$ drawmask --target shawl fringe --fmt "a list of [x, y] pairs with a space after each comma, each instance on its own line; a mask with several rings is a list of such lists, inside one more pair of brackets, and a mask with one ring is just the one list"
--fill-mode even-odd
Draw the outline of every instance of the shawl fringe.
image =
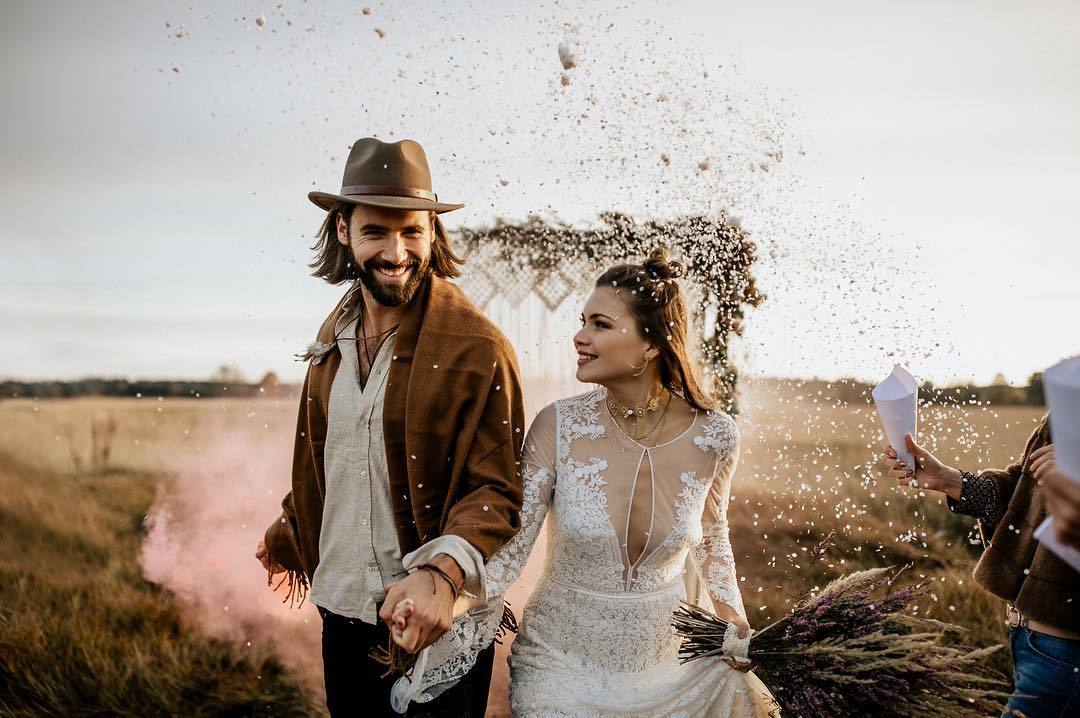
[[287, 570], [275, 586], [274, 579], [275, 574], [269, 571], [267, 573], [267, 584], [276, 593], [283, 584], [287, 584], [287, 592], [281, 603], [288, 603], [290, 608], [301, 608], [305, 601], [309, 588], [309, 584], [305, 575], [299, 571]]
[[419, 654], [409, 653], [400, 646], [390, 636], [386, 647], [379, 646], [373, 647], [369, 654], [370, 659], [386, 669], [380, 676], [384, 679], [393, 675], [403, 675], [408, 678], [413, 669]]
[[509, 602], [504, 602], [504, 607], [503, 614], [495, 634], [495, 642], [501, 645], [507, 633], [517, 634], [518, 630], [518, 622]]

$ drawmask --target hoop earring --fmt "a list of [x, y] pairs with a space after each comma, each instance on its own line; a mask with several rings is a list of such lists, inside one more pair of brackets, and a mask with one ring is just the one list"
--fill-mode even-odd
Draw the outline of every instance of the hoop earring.
[[640, 368], [640, 369], [632, 364], [628, 364], [631, 368], [637, 370], [633, 375], [634, 377], [640, 376], [644, 373], [648, 366], [651, 360], [647, 358], [643, 357], [645, 360], [644, 364]]

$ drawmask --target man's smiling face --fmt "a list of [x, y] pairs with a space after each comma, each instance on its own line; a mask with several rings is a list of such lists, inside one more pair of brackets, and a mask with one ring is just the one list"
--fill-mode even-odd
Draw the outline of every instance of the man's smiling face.
[[430, 212], [425, 210], [397, 210], [358, 205], [353, 210], [346, 229], [345, 221], [339, 216], [337, 229], [338, 241], [350, 247], [363, 284], [376, 301], [386, 306], [398, 306], [409, 302], [420, 284], [430, 275], [431, 245], [434, 234]]

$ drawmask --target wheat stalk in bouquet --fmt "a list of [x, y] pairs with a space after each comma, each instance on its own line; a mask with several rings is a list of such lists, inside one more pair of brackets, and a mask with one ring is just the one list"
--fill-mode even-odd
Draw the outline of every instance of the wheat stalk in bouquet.
[[[832, 581], [819, 593], [805, 597], [787, 615], [751, 636], [747, 653], [756, 674], [772, 692], [784, 717], [812, 718], [842, 715], [872, 715], [884, 718], [933, 715], [947, 717], [997, 715], [1007, 694], [1003, 677], [984, 666], [981, 660], [1001, 646], [978, 649], [943, 642], [946, 635], [964, 630], [958, 626], [912, 615], [907, 610], [924, 591], [921, 584], [886, 591], [882, 597], [876, 589], [891, 583], [899, 573], [888, 567], [855, 572]], [[727, 621], [686, 602], [674, 615], [674, 625], [683, 642], [679, 652], [682, 662], [709, 656], [732, 658], [732, 634]]]

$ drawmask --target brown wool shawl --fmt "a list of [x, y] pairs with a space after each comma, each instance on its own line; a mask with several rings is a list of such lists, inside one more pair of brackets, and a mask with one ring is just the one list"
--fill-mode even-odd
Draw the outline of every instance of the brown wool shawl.
[[979, 473], [994, 482], [999, 505], [1004, 509], [1001, 518], [994, 528], [986, 548], [974, 571], [974, 579], [986, 590], [1014, 604], [1023, 615], [1057, 628], [1080, 633], [1080, 575], [1041, 543], [1034, 538], [1033, 533], [1047, 515], [1044, 494], [1030, 471], [1032, 453], [1051, 442], [1048, 422], [1045, 418], [1029, 439], [1021, 459], [1004, 470], [984, 470]]
[[[518, 531], [523, 489], [516, 469], [524, 436], [524, 411], [517, 359], [508, 341], [456, 285], [434, 276], [421, 285], [400, 322], [387, 382], [383, 421], [394, 519], [402, 555], [446, 533], [460, 536], [479, 550], [485, 561]], [[270, 559], [288, 570], [289, 598], [302, 597], [317, 566], [325, 484], [323, 459], [330, 389], [342, 356], [335, 345], [318, 363], [310, 362], [300, 398], [292, 470], [292, 489], [282, 501], [282, 515], [266, 530], [265, 541]], [[319, 342], [333, 343], [335, 324], [353, 294], [347, 292], [317, 334]]]

